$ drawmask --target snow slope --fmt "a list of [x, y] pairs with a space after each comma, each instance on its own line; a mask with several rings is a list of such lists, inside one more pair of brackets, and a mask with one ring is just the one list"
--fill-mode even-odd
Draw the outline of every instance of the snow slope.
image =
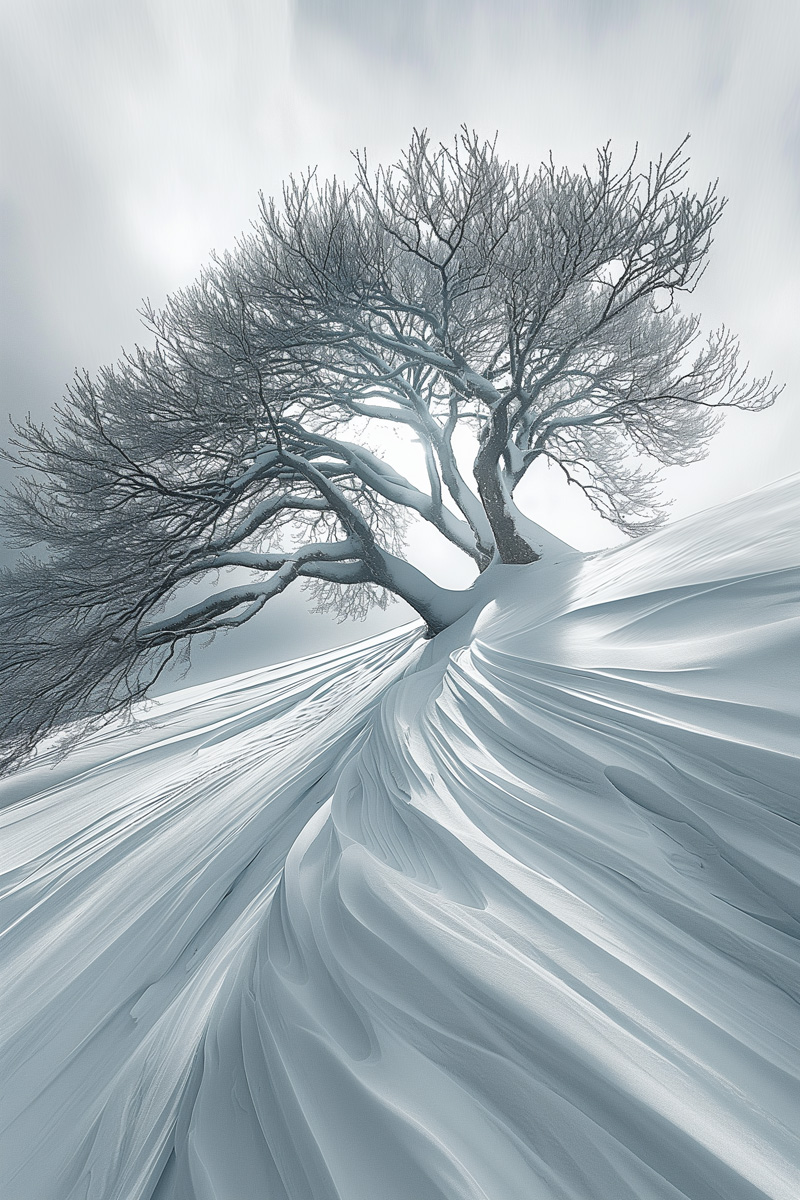
[[800, 1197], [800, 904], [800, 476], [614, 551], [495, 572], [477, 582], [473, 612], [429, 645], [407, 629], [351, 649], [166, 697], [148, 713], [149, 723], [96, 736], [52, 772], [45, 761], [5, 783], [3, 909], [2, 1196], [30, 1200], [260, 1200], [747, 1200]]

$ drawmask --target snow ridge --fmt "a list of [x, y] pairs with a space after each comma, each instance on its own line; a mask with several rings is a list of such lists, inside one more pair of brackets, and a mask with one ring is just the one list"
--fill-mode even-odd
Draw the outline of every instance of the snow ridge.
[[9, 1115], [1, 1151], [9, 1197], [305, 1200], [794, 1200], [800, 1193], [800, 974], [798, 970], [800, 802], [800, 476], [611, 552], [494, 572], [467, 618], [426, 646], [411, 631], [195, 693], [190, 706], [171, 699], [146, 729], [94, 740], [69, 774], [42, 791], [44, 768], [9, 783], [6, 887], [4, 953], [13, 987], [1, 1066]]

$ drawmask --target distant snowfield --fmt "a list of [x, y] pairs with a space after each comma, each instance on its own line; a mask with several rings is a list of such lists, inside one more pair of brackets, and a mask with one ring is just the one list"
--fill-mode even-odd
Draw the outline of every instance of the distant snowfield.
[[800, 1197], [800, 476], [611, 552], [498, 571], [479, 581], [474, 612], [428, 645], [408, 628], [355, 647], [174, 694], [154, 703], [133, 726], [97, 734], [54, 769], [45, 758], [0, 787], [2, 852], [0, 1192], [5, 1200], [746, 1200]]

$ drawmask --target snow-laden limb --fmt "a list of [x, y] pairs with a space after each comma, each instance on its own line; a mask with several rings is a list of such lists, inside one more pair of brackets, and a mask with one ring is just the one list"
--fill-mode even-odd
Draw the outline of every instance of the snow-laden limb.
[[[699, 280], [724, 203], [714, 184], [699, 194], [687, 187], [686, 144], [650, 163], [613, 167], [609, 145], [599, 150], [595, 170], [520, 169], [464, 127], [453, 143], [436, 146], [419, 130], [396, 165], [371, 174], [358, 154], [354, 183], [317, 183], [313, 172], [286, 184], [282, 203], [262, 201], [260, 217], [232, 253], [214, 257], [193, 284], [142, 313], [153, 340], [96, 373], [78, 372], [50, 426], [16, 422], [7, 456], [22, 472], [0, 507], [0, 523], [30, 556], [0, 573], [0, 771], [14, 768], [63, 722], [121, 712], [150, 691], [174, 655], [188, 654], [192, 640], [255, 618], [273, 596], [303, 580], [322, 606], [355, 617], [398, 596], [422, 617], [432, 638], [464, 613], [472, 598], [443, 590], [404, 559], [408, 521], [425, 519], [483, 572], [497, 564], [529, 564], [540, 558], [540, 540], [513, 496], [536, 462], [555, 463], [603, 517], [628, 534], [648, 533], [663, 517], [657, 470], [700, 458], [728, 406], [757, 412], [773, 403], [780, 390], [740, 365], [737, 338], [721, 327], [701, 346], [699, 317], [681, 314], [673, 302]], [[365, 441], [381, 428], [416, 446], [417, 461], [395, 462], [387, 440], [380, 452]], [[219, 575], [235, 565], [237, 585]]]
[[[128, 759], [7, 809], [23, 845], [35, 848], [38, 874], [20, 886], [20, 943], [30, 995], [7, 1059], [17, 1070], [7, 1094], [17, 1116], [5, 1143], [23, 1165], [7, 1195], [46, 1200], [260, 1200], [766, 1200], [795, 1200], [800, 1191], [800, 1005], [798, 863], [800, 842], [800, 489], [800, 476], [612, 551], [540, 565], [494, 567], [477, 582], [474, 609], [410, 659], [402, 659], [351, 750], [332, 771], [333, 735], [351, 718], [337, 711], [365, 664], [368, 689], [382, 687], [375, 656], [307, 675], [307, 702], [262, 728], [253, 719], [234, 747], [245, 763], [207, 747], [213, 768], [186, 793], [181, 743], [153, 745], [129, 825], [117, 794], [132, 772]], [[88, 982], [101, 980], [119, 1001], [82, 1041], [76, 1035]], [[219, 955], [205, 992], [185, 973], [197, 937]], [[287, 742], [269, 757], [275, 791], [262, 814], [257, 769], [275, 735]], [[273, 862], [260, 876], [228, 862], [225, 839]], [[173, 888], [147, 895], [147, 875], [167, 846]], [[101, 908], [121, 877], [140, 886], [138, 902]], [[142, 1045], [132, 1032], [144, 1014], [165, 1041]], [[80, 820], [71, 835], [55, 818], [69, 795]], [[276, 850], [268, 811], [289, 798]], [[247, 828], [226, 791], [234, 783], [253, 818]], [[281, 676], [266, 674], [273, 717], [281, 701]], [[292, 770], [300, 720], [306, 733], [299, 771]], [[67, 922], [62, 907], [68, 898], [88, 923]], [[62, 1064], [63, 1030], [72, 1030], [72, 1056]], [[320, 705], [329, 705], [330, 723], [313, 732]], [[95, 883], [74, 873], [94, 856]], [[313, 789], [315, 746], [326, 778]], [[53, 955], [69, 965], [70, 977], [52, 970]], [[171, 1092], [158, 1071], [172, 1063]], [[127, 950], [153, 946], [152, 961]]]

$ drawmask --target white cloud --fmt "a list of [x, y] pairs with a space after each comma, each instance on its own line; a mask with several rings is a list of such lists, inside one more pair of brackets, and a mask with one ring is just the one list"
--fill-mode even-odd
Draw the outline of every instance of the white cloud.
[[[679, 514], [715, 502], [798, 468], [800, 352], [796, 329], [800, 283], [800, 89], [796, 67], [800, 5], [780, 0], [763, 9], [744, 0], [627, 0], [599, 5], [592, 0], [411, 0], [401, 5], [368, 0], [155, 0], [130, 6], [103, 0], [8, 0], [0, 12], [0, 214], [15, 243], [7, 261], [3, 306], [14, 315], [13, 338], [7, 335], [3, 371], [9, 406], [47, 410], [75, 365], [98, 366], [140, 335], [136, 307], [145, 293], [155, 299], [191, 279], [211, 248], [226, 249], [255, 213], [259, 187], [274, 194], [287, 174], [318, 162], [321, 174], [350, 172], [349, 150], [367, 145], [373, 162], [395, 157], [415, 124], [448, 139], [463, 120], [488, 135], [498, 129], [503, 153], [534, 165], [552, 148], [557, 159], [578, 166], [610, 137], [622, 158], [638, 143], [644, 157], [672, 148], [690, 130], [695, 186], [717, 177], [731, 202], [718, 230], [711, 265], [694, 298], [710, 327], [724, 321], [739, 333], [754, 368], [788, 383], [782, 406], [765, 415], [735, 415], [703, 465], [667, 474]], [[563, 523], [556, 532], [579, 543], [599, 536], [581, 509], [554, 494], [541, 507]]]

